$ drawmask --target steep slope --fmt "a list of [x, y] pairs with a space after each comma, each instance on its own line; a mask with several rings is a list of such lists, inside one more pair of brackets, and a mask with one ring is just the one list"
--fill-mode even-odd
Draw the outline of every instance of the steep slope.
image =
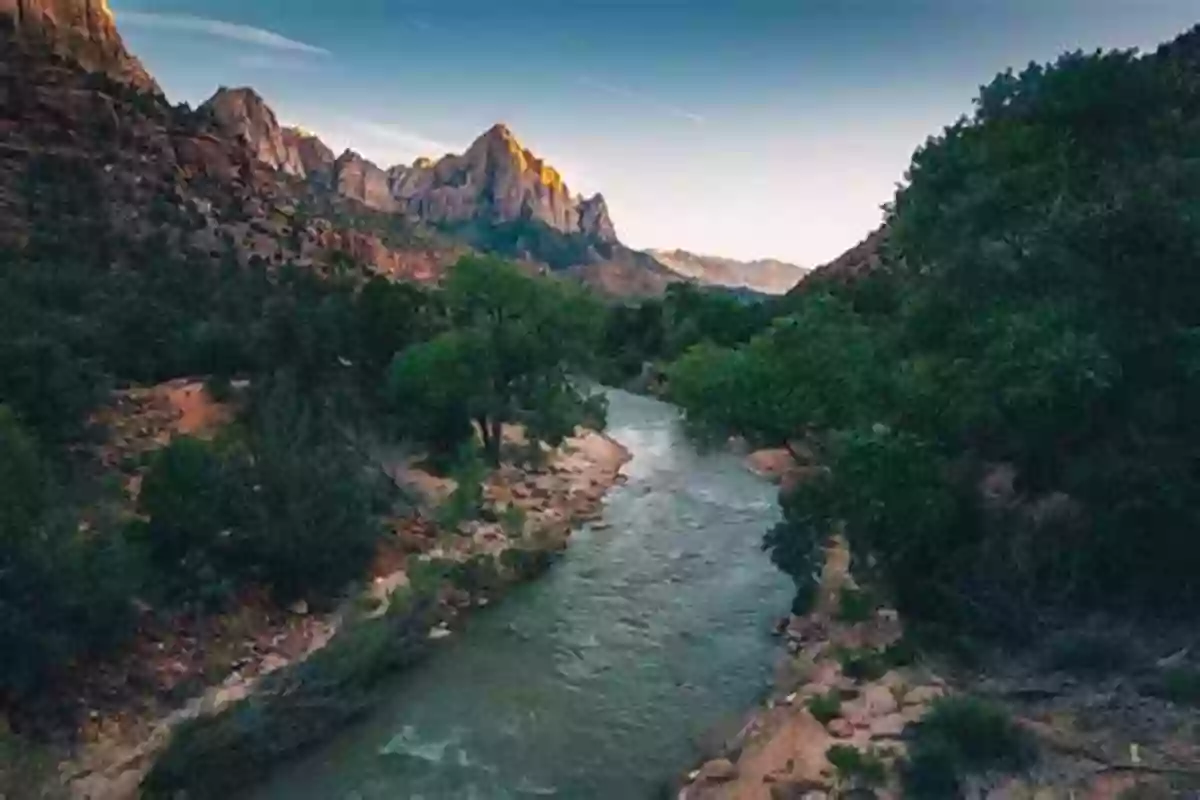
[[412, 164], [383, 168], [349, 148], [335, 159], [333, 151], [316, 136], [295, 128], [283, 128], [272, 110], [252, 88], [221, 89], [201, 107], [225, 137], [243, 142], [256, 163], [289, 178], [303, 178], [306, 207], [324, 217], [333, 214], [359, 231], [387, 232], [406, 231], [420, 238], [450, 237], [466, 246], [558, 270], [567, 270], [585, 282], [612, 294], [655, 294], [679, 278], [650, 255], [633, 251], [620, 243], [603, 196], [573, 196], [559, 172], [522, 145], [505, 125], [497, 124], [480, 135], [462, 154], [449, 154], [436, 161], [421, 157]]
[[9, 44], [27, 51], [47, 51], [78, 64], [89, 72], [102, 73], [115, 80], [129, 85], [141, 91], [161, 94], [161, 90], [139, 61], [126, 50], [106, 0], [0, 0], [0, 34]]
[[650, 250], [650, 254], [666, 267], [684, 277], [706, 284], [735, 288], [744, 288], [767, 294], [782, 294], [797, 284], [807, 272], [805, 268], [775, 259], [759, 259], [751, 261], [742, 261], [716, 256], [695, 254], [681, 249], [669, 250]]
[[254, 156], [263, 163], [286, 174], [302, 177], [306, 174], [296, 141], [287, 139], [274, 113], [257, 92], [247, 87], [233, 89], [221, 87], [216, 94], [202, 105], [200, 110], [211, 114], [221, 130], [231, 138], [244, 137]]
[[333, 166], [333, 189], [339, 195], [353, 199], [374, 210], [398, 212], [403, 209], [393, 196], [388, 173], [353, 150], [347, 150], [337, 158]]
[[452, 225], [470, 222], [501, 223], [532, 220], [566, 235], [581, 235], [602, 242], [616, 242], [616, 235], [602, 196], [598, 195], [586, 200], [572, 195], [559, 172], [520, 144], [506, 126], [498, 123], [476, 139], [462, 155], [447, 155], [435, 163], [421, 159], [410, 167], [393, 167], [390, 171], [393, 197], [410, 213], [430, 223]]
[[280, 133], [285, 148], [296, 153], [303, 175], [316, 184], [329, 186], [332, 178], [336, 157], [332, 150], [315, 135], [296, 127], [284, 127]]
[[322, 159], [321, 148], [299, 136], [297, 142], [282, 134], [272, 111], [251, 90], [225, 90], [198, 111], [171, 106], [123, 45], [106, 5], [89, 0], [59, 0], [37, 5], [28, 2], [0, 4], [0, 228], [0, 245], [22, 249], [32, 245], [62, 248], [86, 243], [109, 264], [120, 264], [138, 245], [154, 236], [156, 252], [212, 261], [258, 259], [274, 265], [291, 261], [318, 269], [347, 258], [393, 276], [428, 279], [438, 276], [466, 248], [427, 246], [399, 249], [384, 243], [382, 231], [330, 219], [324, 206], [299, 211], [308, 190], [298, 176]]
[[0, 132], [0, 239], [23, 248], [34, 231], [87, 229], [89, 236], [113, 240], [116, 253], [127, 243], [157, 236], [170, 251], [298, 264], [321, 268], [341, 255], [391, 275], [433, 280], [462, 253], [472, 248], [591, 276], [613, 264], [614, 275], [593, 283], [641, 288], [664, 286], [675, 277], [650, 257], [622, 246], [602, 196], [574, 196], [558, 172], [518, 142], [505, 125], [492, 126], [463, 153], [384, 170], [350, 149], [338, 157], [315, 136], [281, 126], [275, 113], [253, 88], [222, 88], [196, 111], [170, 105], [142, 65], [126, 50], [107, 4], [101, 0], [0, 0]]
[[819, 286], [832, 284], [849, 285], [872, 273], [884, 268], [885, 262], [884, 254], [891, 234], [886, 224], [873, 231], [860, 242], [833, 260], [812, 270], [805, 275], [802, 280], [786, 293], [789, 297], [803, 293]]

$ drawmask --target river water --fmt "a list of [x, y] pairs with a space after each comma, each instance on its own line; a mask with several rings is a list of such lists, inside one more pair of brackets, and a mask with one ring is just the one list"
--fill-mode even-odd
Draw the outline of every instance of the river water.
[[728, 453], [700, 454], [686, 441], [673, 406], [617, 391], [610, 392], [609, 434], [629, 449], [628, 482], [607, 495], [603, 531], [584, 526], [573, 535], [567, 554], [543, 577], [512, 592], [498, 607], [473, 614], [463, 631], [421, 665], [397, 677], [393, 689], [368, 718], [304, 760], [284, 768], [254, 796], [260, 800], [427, 800], [553, 796], [572, 800], [653, 798], [666, 779], [691, 765], [698, 737], [752, 705], [766, 684], [777, 650], [769, 634], [771, 621], [789, 606], [790, 585], [759, 550], [763, 531], [778, 518], [774, 488], [750, 474]]

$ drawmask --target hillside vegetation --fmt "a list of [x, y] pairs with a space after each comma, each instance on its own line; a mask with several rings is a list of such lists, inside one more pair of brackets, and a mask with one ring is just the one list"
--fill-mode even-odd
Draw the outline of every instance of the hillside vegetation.
[[783, 499], [785, 520], [765, 538], [774, 561], [796, 579], [803, 608], [828, 533], [843, 528], [863, 573], [872, 572], [910, 619], [991, 635], [1027, 638], [1061, 616], [1096, 610], [1175, 617], [1193, 615], [1200, 586], [1200, 548], [1195, 539], [1200, 506], [1200, 307], [1200, 83], [1196, 80], [1200, 32], [1194, 31], [1147, 57], [1128, 51], [1066, 54], [1053, 63], [1001, 74], [979, 92], [974, 111], [920, 146], [887, 214], [887, 239], [881, 266], [849, 283], [819, 273], [784, 300], [770, 326], [737, 345], [717, 341], [692, 348], [669, 369], [669, 392], [695, 427], [813, 453], [820, 467]]
[[[11, 713], [17, 728], [55, 728], [78, 712], [64, 687], [134, 636], [140, 613], [205, 615], [231, 607], [250, 591], [266, 591], [280, 607], [298, 601], [326, 607], [364, 574], [376, 551], [384, 517], [404, 508], [405, 499], [367, 455], [374, 443], [405, 443], [426, 450], [435, 462], [453, 465], [476, 459], [474, 422], [482, 426], [488, 459], [499, 459], [497, 431], [506, 423], [522, 422], [533, 440], [557, 443], [585, 418], [603, 423], [603, 406], [582, 393], [570, 379], [586, 362], [598, 334], [601, 307], [572, 285], [527, 277], [513, 264], [486, 257], [465, 257], [440, 287], [421, 287], [374, 277], [352, 264], [332, 276], [289, 265], [239, 264], [233, 252], [215, 264], [208, 254], [177, 256], [153, 238], [139, 245], [105, 230], [88, 240], [66, 236], [72, 219], [59, 201], [66, 189], [51, 176], [32, 173], [26, 192], [44, 210], [27, 248], [0, 256], [0, 650], [0, 709]], [[199, 375], [213, 396], [234, 408], [237, 419], [208, 440], [180, 435], [157, 451], [127, 456], [117, 471], [136, 476], [140, 491], [121, 483], [95, 456], [115, 435], [99, 423], [113, 402], [112, 390]]]

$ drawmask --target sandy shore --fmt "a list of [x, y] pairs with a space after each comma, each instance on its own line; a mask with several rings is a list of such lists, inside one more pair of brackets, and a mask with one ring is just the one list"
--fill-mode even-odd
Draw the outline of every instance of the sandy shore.
[[[596, 431], [579, 429], [558, 448], [546, 452], [542, 466], [533, 470], [506, 463], [486, 477], [483, 497], [492, 519], [501, 518], [507, 522], [469, 521], [450, 531], [439, 527], [430, 520], [437, 507], [455, 488], [453, 481], [422, 472], [411, 464], [387, 465], [399, 484], [415, 491], [422, 499], [420, 512], [391, 522], [392, 533], [381, 545], [365, 591], [380, 612], [391, 594], [408, 583], [404, 567], [410, 558], [464, 561], [482, 555], [498, 556], [511, 548], [557, 550], [565, 547], [574, 525], [600, 519], [605, 492], [622, 480], [621, 469], [631, 456], [618, 442]], [[93, 714], [84, 730], [84, 744], [76, 757], [60, 766], [61, 779], [76, 800], [131, 800], [138, 796], [138, 785], [169, 741], [172, 730], [185, 720], [219, 711], [252, 693], [261, 677], [305, 658], [328, 644], [343, 620], [339, 613], [315, 614], [301, 604], [278, 616], [259, 615], [242, 635], [248, 640], [232, 660], [233, 668], [223, 679], [171, 711], [147, 703], [141, 708]], [[520, 429], [506, 430], [506, 441], [521, 442]], [[431, 639], [449, 635], [448, 628], [430, 630]], [[195, 393], [172, 387], [173, 394], [193, 399]], [[190, 406], [180, 418], [193, 420], [198, 412]], [[171, 662], [171, 653], [157, 653], [157, 657]]]

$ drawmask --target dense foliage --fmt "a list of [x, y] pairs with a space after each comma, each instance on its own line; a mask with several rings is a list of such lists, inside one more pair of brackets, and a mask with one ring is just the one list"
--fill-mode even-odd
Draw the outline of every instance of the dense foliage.
[[[106, 223], [93, 165], [46, 156], [31, 161], [26, 188], [32, 227], [26, 249], [0, 253], [0, 489], [0, 648], [14, 655], [0, 663], [0, 704], [22, 703], [42, 691], [82, 658], [112, 650], [130, 630], [136, 598], [164, 611], [219, 609], [244, 587], [265, 587], [280, 601], [328, 602], [363, 574], [376, 549], [380, 515], [403, 500], [368, 455], [381, 443], [415, 439], [450, 461], [471, 441], [472, 422], [481, 422], [490, 455], [497, 456], [499, 423], [523, 422], [537, 439], [556, 441], [597, 408], [568, 378], [590, 352], [600, 308], [575, 291], [521, 274], [503, 262], [468, 258], [440, 290], [393, 283], [346, 265], [331, 275], [286, 264], [240, 263], [233, 254], [182, 252], [168, 225], [141, 243], [116, 236]], [[238, 420], [209, 442], [180, 436], [146, 461], [136, 508], [128, 508], [124, 495], [98, 475], [88, 448], [110, 436], [95, 424], [93, 413], [110, 402], [110, 389], [156, 382], [195, 375], [237, 410]], [[159, 217], [183, 213], [173, 198], [163, 197], [153, 212]]]
[[701, 288], [689, 283], [680, 282], [669, 285], [663, 297], [646, 299], [636, 303], [613, 306], [606, 314], [600, 348], [601, 357], [596, 367], [600, 377], [607, 383], [621, 385], [639, 376], [646, 367], [673, 361], [693, 346], [702, 343], [728, 347], [744, 342], [768, 325], [774, 314], [774, 304], [746, 299], [732, 292]]
[[478, 426], [488, 460], [499, 463], [504, 423], [521, 423], [532, 438], [557, 444], [584, 419], [592, 403], [572, 379], [590, 360], [600, 321], [600, 306], [576, 287], [564, 283], [537, 280], [522, 274], [516, 267], [493, 258], [473, 257], [460, 260], [448, 279], [443, 294], [450, 326], [447, 331], [399, 352], [390, 370], [389, 391], [392, 403], [405, 418], [411, 434], [444, 451], [453, 448], [473, 434], [472, 423]]
[[889, 212], [890, 246], [885, 268], [849, 288], [834, 285], [795, 293], [781, 308], [786, 315], [742, 347], [692, 349], [670, 372], [671, 392], [698, 426], [778, 444], [804, 442], [825, 467], [783, 500], [787, 520], [766, 538], [775, 560], [806, 587], [823, 538], [842, 525], [864, 570], [870, 563], [913, 617], [996, 633], [1027, 634], [1060, 611], [1101, 608], [1186, 614], [1200, 593], [1200, 547], [1196, 544], [1200, 491], [1200, 285], [1194, 265], [1200, 253], [1200, 86], [1195, 78], [1195, 32], [1150, 57], [1125, 52], [1065, 55], [1054, 64], [1001, 75], [982, 90], [973, 113], [921, 146]]

